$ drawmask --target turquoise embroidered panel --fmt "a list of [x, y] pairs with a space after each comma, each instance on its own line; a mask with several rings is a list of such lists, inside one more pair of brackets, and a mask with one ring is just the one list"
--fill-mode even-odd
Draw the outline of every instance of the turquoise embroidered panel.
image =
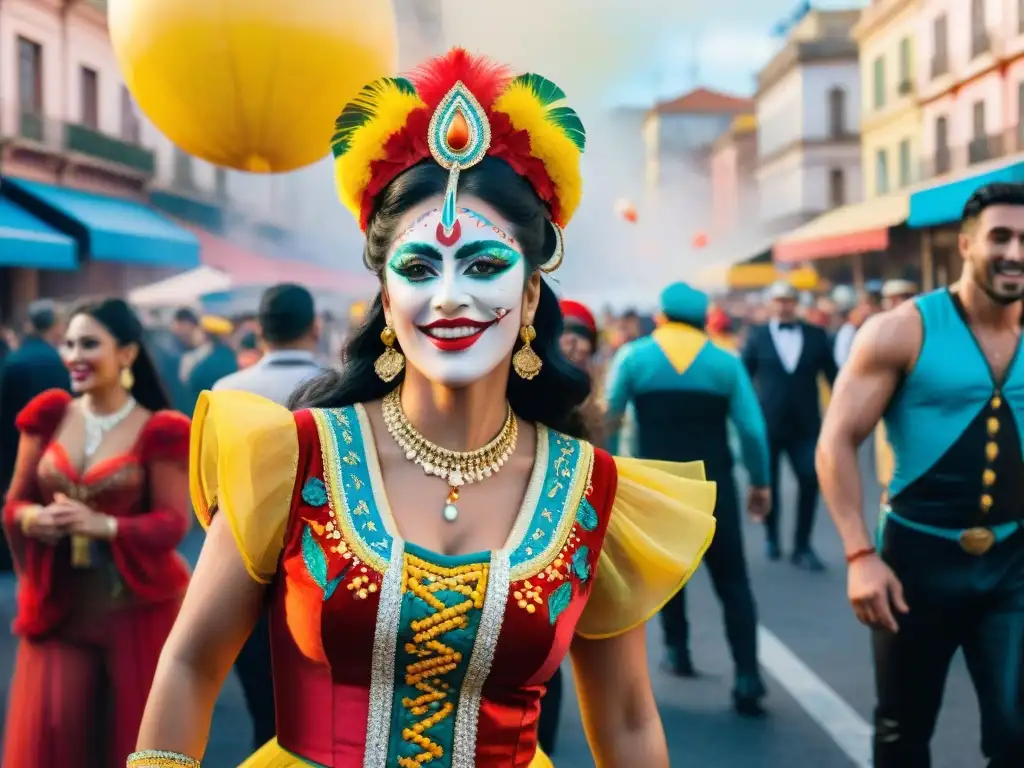
[[330, 449], [327, 453], [330, 457], [324, 472], [332, 471], [337, 473], [345, 496], [343, 509], [336, 509], [334, 514], [347, 516], [353, 532], [360, 538], [364, 546], [386, 559], [391, 547], [393, 537], [388, 533], [374, 499], [364, 438], [356, 410], [352, 407], [325, 411], [330, 427]]
[[395, 660], [395, 682], [391, 710], [391, 728], [387, 765], [452, 765], [458, 709], [483, 618], [482, 601], [476, 593], [486, 590], [490, 562], [476, 560], [474, 555], [443, 560], [459, 565], [442, 566], [435, 563], [436, 555], [414, 545], [408, 545], [404, 562], [402, 596]]
[[[566, 509], [568, 498], [579, 473], [583, 468], [581, 444], [578, 440], [552, 430], [547, 430], [548, 460], [543, 487], [526, 534], [511, 556], [510, 560], [512, 568], [532, 559], [552, 544], [552, 539], [561, 526], [565, 514], [575, 515], [577, 511]], [[594, 515], [596, 528], [596, 511]], [[563, 542], [557, 542], [558, 547]]]

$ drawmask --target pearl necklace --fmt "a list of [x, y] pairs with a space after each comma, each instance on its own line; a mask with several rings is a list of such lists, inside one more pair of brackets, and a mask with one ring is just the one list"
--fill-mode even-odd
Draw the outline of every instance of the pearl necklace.
[[391, 436], [404, 451], [406, 459], [420, 466], [426, 474], [444, 479], [449, 484], [449, 491], [442, 513], [445, 521], [454, 522], [458, 517], [459, 489], [464, 485], [480, 482], [498, 472], [515, 450], [518, 434], [517, 420], [509, 405], [505, 422], [497, 436], [482, 448], [469, 452], [458, 452], [449, 450], [428, 441], [410, 422], [401, 407], [400, 390], [396, 388], [383, 399], [382, 409], [384, 421]]
[[114, 413], [103, 415], [97, 415], [87, 406], [82, 409], [85, 423], [85, 429], [84, 452], [86, 457], [91, 457], [98, 449], [105, 435], [125, 420], [135, 407], [137, 402], [130, 395], [123, 406]]

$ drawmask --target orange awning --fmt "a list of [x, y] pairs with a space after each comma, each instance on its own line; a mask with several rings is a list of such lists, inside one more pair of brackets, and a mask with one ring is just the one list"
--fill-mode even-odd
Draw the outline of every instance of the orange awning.
[[780, 263], [796, 263], [884, 250], [888, 249], [890, 229], [905, 222], [909, 213], [909, 194], [899, 194], [874, 199], [835, 209], [824, 214], [776, 241], [773, 250], [773, 259]]

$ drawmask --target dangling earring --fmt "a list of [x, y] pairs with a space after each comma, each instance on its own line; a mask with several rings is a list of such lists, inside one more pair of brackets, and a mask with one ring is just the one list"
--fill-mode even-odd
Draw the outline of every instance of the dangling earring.
[[393, 347], [396, 337], [394, 330], [386, 325], [379, 336], [386, 350], [375, 360], [374, 369], [379, 378], [386, 382], [392, 382], [402, 371], [406, 362], [404, 356]]
[[538, 375], [543, 365], [542, 360], [532, 348], [531, 343], [536, 337], [536, 331], [532, 325], [526, 325], [521, 327], [519, 335], [523, 345], [512, 357], [512, 366], [518, 376], [526, 380], [532, 380]]
[[135, 378], [130, 368], [127, 367], [121, 370], [120, 381], [121, 385], [127, 392], [131, 392], [135, 382]]

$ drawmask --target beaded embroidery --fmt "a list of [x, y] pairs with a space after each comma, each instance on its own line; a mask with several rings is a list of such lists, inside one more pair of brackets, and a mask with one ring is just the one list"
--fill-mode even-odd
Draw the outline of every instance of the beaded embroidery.
[[452, 750], [454, 735], [454, 713], [479, 624], [488, 582], [489, 563], [475, 563], [446, 568], [406, 552], [403, 579], [404, 598], [399, 631], [398, 667], [404, 670], [404, 685], [394, 695], [402, 704], [396, 711], [392, 739], [399, 738], [397, 764], [403, 768], [419, 768], [423, 763], [442, 758]]

